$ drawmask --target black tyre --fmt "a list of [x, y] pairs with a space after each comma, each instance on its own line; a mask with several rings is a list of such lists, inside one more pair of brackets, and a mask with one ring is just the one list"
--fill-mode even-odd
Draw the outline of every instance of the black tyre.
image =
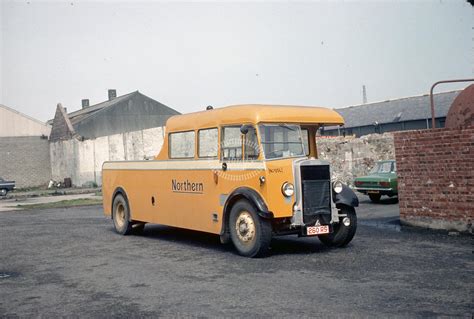
[[136, 223], [134, 223], [132, 227], [132, 233], [136, 235], [141, 235], [143, 233], [145, 226], [146, 223], [138, 222]]
[[380, 201], [381, 195], [379, 194], [369, 194], [369, 197], [372, 202], [377, 203]]
[[6, 196], [8, 192], [8, 190], [6, 189], [0, 189], [0, 196]]
[[116, 232], [122, 235], [129, 235], [132, 231], [132, 223], [130, 217], [130, 212], [128, 203], [122, 195], [118, 194], [114, 199], [113, 203], [113, 207], [112, 216]]
[[245, 200], [239, 200], [232, 208], [230, 213], [229, 224], [230, 235], [232, 242], [240, 255], [248, 257], [258, 257], [263, 256], [268, 252], [268, 248], [270, 244], [272, 235], [272, 229], [270, 221], [262, 218], [258, 215], [254, 206]]
[[339, 223], [333, 225], [333, 231], [331, 234], [323, 235], [319, 236], [320, 241], [326, 245], [333, 247], [343, 247], [347, 245], [353, 238], [356, 232], [357, 226], [357, 217], [354, 208], [346, 206], [342, 206], [338, 209], [340, 214], [345, 214], [347, 217], [341, 217]]

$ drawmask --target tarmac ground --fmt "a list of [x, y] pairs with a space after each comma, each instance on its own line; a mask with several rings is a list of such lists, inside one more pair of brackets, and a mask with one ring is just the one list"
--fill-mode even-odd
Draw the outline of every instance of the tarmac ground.
[[146, 316], [265, 317], [442, 317], [457, 316], [471, 318], [473, 314], [473, 282], [474, 268], [472, 236], [449, 236], [445, 233], [426, 231], [400, 227], [398, 223], [398, 206], [395, 199], [387, 199], [378, 204], [371, 204], [367, 198], [361, 197], [361, 204], [358, 210], [359, 225], [355, 238], [346, 248], [336, 249], [326, 248], [317, 238], [279, 237], [272, 239], [270, 256], [259, 259], [250, 259], [238, 256], [232, 246], [220, 245], [218, 236], [157, 225], [147, 225], [142, 236], [120, 236], [114, 232], [111, 220], [105, 217], [100, 206], [0, 212], [0, 317], [142, 317]]

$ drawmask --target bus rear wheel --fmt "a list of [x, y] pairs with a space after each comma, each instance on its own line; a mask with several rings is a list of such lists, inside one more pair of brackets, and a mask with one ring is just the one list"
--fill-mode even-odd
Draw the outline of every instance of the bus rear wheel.
[[272, 235], [272, 227], [270, 221], [262, 218], [257, 213], [257, 211], [254, 206], [245, 200], [239, 200], [232, 208], [230, 214], [229, 223], [230, 237], [235, 247], [240, 255], [248, 257], [260, 257], [265, 255], [268, 251]]
[[122, 235], [129, 235], [132, 231], [132, 223], [130, 220], [130, 212], [128, 203], [121, 193], [115, 196], [113, 203], [113, 208], [112, 217], [114, 225], [116, 232]]

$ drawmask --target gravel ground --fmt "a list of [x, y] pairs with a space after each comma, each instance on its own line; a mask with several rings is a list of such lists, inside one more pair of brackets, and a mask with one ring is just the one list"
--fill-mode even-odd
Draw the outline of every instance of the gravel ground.
[[111, 221], [103, 216], [100, 206], [8, 212], [0, 212], [0, 317], [100, 317], [189, 316], [222, 317], [417, 317], [456, 316], [473, 318], [473, 285], [474, 265], [471, 235], [453, 237], [440, 233], [378, 226], [392, 223], [398, 212], [397, 204], [389, 200], [374, 206], [364, 199], [358, 212], [360, 224], [353, 242], [345, 249], [327, 249], [315, 238], [280, 237], [273, 240], [270, 257], [262, 259], [249, 259], [238, 256], [230, 246], [220, 246], [218, 236], [148, 224], [142, 236], [120, 236], [114, 233]]

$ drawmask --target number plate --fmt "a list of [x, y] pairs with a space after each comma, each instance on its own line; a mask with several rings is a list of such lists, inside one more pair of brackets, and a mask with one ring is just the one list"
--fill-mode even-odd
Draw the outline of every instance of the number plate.
[[369, 190], [371, 191], [367, 191], [368, 194], [379, 194], [379, 191]]
[[329, 226], [325, 225], [321, 226], [313, 226], [307, 227], [307, 235], [310, 236], [325, 234], [328, 234], [329, 232]]

